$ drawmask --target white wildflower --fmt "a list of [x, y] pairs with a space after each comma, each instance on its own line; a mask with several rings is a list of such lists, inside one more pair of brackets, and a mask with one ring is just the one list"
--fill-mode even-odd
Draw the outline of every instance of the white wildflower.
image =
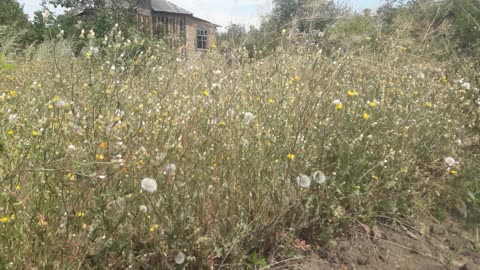
[[167, 175], [174, 175], [176, 172], [176, 165], [174, 164], [167, 164], [165, 167], [164, 174]]
[[140, 205], [139, 209], [141, 212], [146, 213], [148, 209], [147, 206], [143, 205]]
[[73, 145], [69, 145], [67, 148], [67, 153], [72, 154], [76, 152], [77, 148]]
[[452, 167], [456, 165], [456, 162], [454, 158], [452, 157], [446, 157], [444, 160], [447, 165], [451, 167]]
[[245, 112], [244, 114], [243, 121], [246, 125], [249, 125], [251, 121], [255, 119], [255, 115], [249, 112]]
[[157, 154], [155, 158], [156, 158], [156, 160], [161, 162], [162, 161], [166, 158], [167, 154], [165, 152], [161, 152]]
[[181, 251], [180, 250], [176, 256], [175, 255], [175, 260], [176, 264], [180, 264], [179, 265], [184, 263], [186, 258], [186, 255]]
[[320, 185], [325, 183], [327, 179], [324, 173], [320, 171], [317, 171], [313, 173], [312, 177], [314, 181], [318, 184], [320, 184]]
[[43, 19], [46, 20], [48, 20], [50, 16], [50, 12], [46, 10], [45, 10], [43, 14], [41, 15], [43, 15]]
[[157, 189], [157, 183], [155, 179], [149, 178], [144, 178], [141, 182], [141, 188], [145, 191], [152, 193], [156, 191]]
[[13, 114], [9, 115], [8, 119], [10, 123], [14, 123], [16, 122], [18, 118], [16, 114]]
[[337, 99], [335, 99], [332, 103], [337, 106], [337, 105], [341, 104], [341, 101]]
[[306, 176], [307, 175], [300, 174], [296, 179], [297, 184], [302, 188], [309, 188], [311, 184], [311, 181], [310, 177]]
[[470, 83], [466, 82], [465, 82], [460, 86], [463, 88], [467, 90], [470, 90], [471, 88], [471, 87]]
[[64, 100], [58, 100], [55, 104], [56, 107], [59, 108], [65, 108], [67, 104]]

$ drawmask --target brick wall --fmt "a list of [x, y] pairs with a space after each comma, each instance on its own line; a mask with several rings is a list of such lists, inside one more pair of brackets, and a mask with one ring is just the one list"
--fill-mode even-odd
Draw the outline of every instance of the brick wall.
[[196, 51], [202, 51], [196, 49], [197, 31], [198, 29], [207, 30], [208, 38], [207, 48], [209, 48], [213, 45], [217, 46], [216, 45], [216, 30], [215, 26], [208, 22], [189, 16], [186, 22], [186, 38], [187, 36], [186, 48], [187, 52]]
[[[205, 51], [201, 49], [197, 49], [197, 30], [201, 29], [202, 30], [207, 31], [207, 44], [206, 49], [216, 46], [216, 27], [209, 22], [190, 16], [171, 14], [170, 13], [152, 12], [148, 9], [138, 8], [136, 18], [138, 22], [140, 22], [144, 30], [156, 35], [165, 35], [170, 46], [175, 47], [184, 45], [187, 53]], [[187, 40], [184, 44], [182, 40]]]

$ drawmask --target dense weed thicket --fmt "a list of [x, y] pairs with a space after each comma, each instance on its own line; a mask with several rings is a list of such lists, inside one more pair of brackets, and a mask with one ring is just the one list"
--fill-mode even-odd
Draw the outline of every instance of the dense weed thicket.
[[90, 46], [74, 57], [66, 41], [47, 42], [0, 71], [0, 238], [0, 264], [7, 269], [31, 268], [42, 269], [160, 269], [237, 268], [262, 266], [295, 254], [294, 241], [303, 240], [327, 247], [335, 244], [334, 237], [358, 221], [373, 225], [377, 219], [416, 217], [425, 211], [451, 209], [467, 216], [478, 214], [474, 209], [480, 201], [478, 142], [478, 124], [479, 92], [473, 77], [464, 77], [474, 72], [467, 60], [460, 72], [450, 70], [450, 65], [412, 53], [412, 49], [394, 45], [385, 47], [382, 53], [356, 53], [340, 48], [330, 49], [328, 55], [317, 45], [287, 44], [265, 57], [250, 59], [241, 51], [233, 58], [227, 58], [214, 48], [196, 60], [171, 53], [153, 45], [140, 52], [140, 41], [124, 41], [116, 28], [110, 35], [97, 43], [90, 32]]

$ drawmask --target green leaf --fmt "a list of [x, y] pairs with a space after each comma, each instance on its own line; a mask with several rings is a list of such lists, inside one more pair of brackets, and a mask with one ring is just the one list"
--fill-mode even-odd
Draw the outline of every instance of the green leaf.
[[2, 69], [9, 70], [17, 69], [16, 68], [16, 66], [12, 64], [4, 64], [3, 66], [2, 64]]

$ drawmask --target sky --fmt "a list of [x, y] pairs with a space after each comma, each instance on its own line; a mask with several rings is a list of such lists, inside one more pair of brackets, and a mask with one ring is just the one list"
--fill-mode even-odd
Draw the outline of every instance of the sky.
[[[192, 12], [197, 17], [213, 22], [222, 26], [226, 26], [233, 23], [258, 26], [260, 21], [261, 16], [266, 14], [272, 9], [272, 0], [168, 0], [171, 2], [179, 6]], [[366, 8], [375, 9], [380, 6], [383, 1], [381, 0], [347, 0], [346, 3], [350, 4], [354, 9], [360, 11]], [[41, 9], [41, 0], [16, 0], [24, 5], [24, 10], [31, 18], [34, 11]], [[61, 13], [61, 9], [56, 9], [55, 13]]]

